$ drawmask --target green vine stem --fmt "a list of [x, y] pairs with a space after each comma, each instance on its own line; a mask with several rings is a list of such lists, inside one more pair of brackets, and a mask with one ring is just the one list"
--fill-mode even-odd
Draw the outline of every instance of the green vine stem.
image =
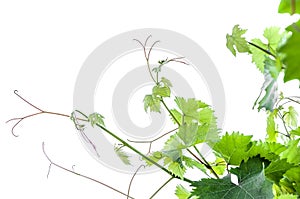
[[[159, 164], [148, 157], [132, 146], [130, 144], [119, 137], [104, 127], [98, 124], [96, 124], [97, 126], [113, 137], [120, 142], [125, 146], [127, 147], [136, 153], [159, 168], [174, 178], [176, 178], [180, 179], [179, 177], [174, 175], [173, 173], [169, 171], [164, 167]], [[193, 181], [187, 178], [186, 178], [181, 179], [189, 183], [193, 183], [191, 182]]]
[[269, 55], [270, 55], [276, 59], [276, 56], [269, 51], [265, 49], [264, 49], [257, 45], [251, 42], [248, 42], [248, 44], [253, 46], [262, 51]]
[[199, 150], [195, 145], [194, 148], [199, 155], [205, 163], [205, 165], [208, 165], [206, 167], [210, 170], [217, 179], [219, 179], [219, 177], [212, 167], [211, 166], [206, 160], [202, 154], [201, 154]]

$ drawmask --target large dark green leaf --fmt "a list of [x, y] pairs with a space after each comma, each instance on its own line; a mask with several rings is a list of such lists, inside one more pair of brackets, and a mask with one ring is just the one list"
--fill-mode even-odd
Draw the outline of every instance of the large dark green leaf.
[[203, 179], [197, 182], [191, 183], [194, 188], [191, 196], [197, 196], [202, 199], [214, 199], [218, 198], [227, 199], [273, 199], [272, 187], [272, 183], [268, 181], [265, 177], [264, 173], [263, 164], [258, 158], [254, 158], [242, 163], [239, 167], [231, 171], [236, 174], [238, 178], [238, 184], [232, 183], [229, 175], [221, 179]]

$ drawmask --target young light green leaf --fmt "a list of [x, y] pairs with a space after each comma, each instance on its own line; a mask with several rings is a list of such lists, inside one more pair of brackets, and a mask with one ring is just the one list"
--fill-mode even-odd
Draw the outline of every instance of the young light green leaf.
[[197, 123], [185, 124], [187, 123], [183, 124], [179, 127], [179, 130], [177, 134], [178, 136], [183, 142], [184, 143], [186, 148], [187, 148], [191, 146], [195, 145], [195, 144], [197, 140], [197, 134], [198, 127]]
[[[164, 158], [163, 154], [161, 153], [163, 152], [157, 151], [154, 152], [147, 156], [147, 157], [155, 162], [157, 162]], [[147, 166], [151, 166], [154, 164], [148, 160], [144, 158], [142, 159], [146, 162]]]
[[146, 112], [147, 112], [149, 108], [151, 112], [159, 112], [160, 114], [160, 102], [161, 104], [160, 98], [157, 97], [152, 95], [146, 95], [143, 101], [144, 101], [144, 108]]
[[[264, 72], [264, 63], [266, 55], [267, 54], [263, 51], [252, 45], [249, 45], [250, 52], [252, 53], [252, 61], [263, 74]], [[267, 47], [260, 39], [252, 39], [251, 42], [252, 43], [264, 49], [268, 48]]]
[[191, 195], [190, 191], [189, 191], [181, 185], [177, 185], [176, 188], [175, 194], [178, 198], [179, 199], [196, 199], [199, 198], [194, 196], [192, 197], [188, 197]]
[[217, 126], [217, 119], [214, 115], [214, 111], [209, 107], [208, 107], [201, 109], [199, 112], [199, 116], [198, 120], [200, 124], [198, 128], [198, 138], [197, 143], [200, 143], [205, 142], [212, 147], [215, 143], [219, 141], [220, 137], [219, 136], [219, 130]]
[[[292, 15], [296, 13], [300, 13], [300, 1], [298, 0], [293, 1], [289, 0], [281, 0], [280, 3], [278, 10], [279, 13], [288, 13]], [[294, 2], [295, 4], [291, 3]]]
[[191, 193], [181, 185], [177, 185], [176, 188], [175, 194], [178, 198], [179, 199], [188, 199]]
[[210, 164], [215, 172], [219, 175], [223, 175], [226, 170], [227, 166], [226, 162], [223, 158], [217, 157], [215, 161]]
[[292, 136], [293, 135], [300, 136], [300, 127], [297, 128], [289, 132]]
[[105, 126], [103, 119], [105, 118], [100, 114], [98, 113], [93, 113], [89, 115], [88, 118], [88, 120], [91, 124], [93, 128], [94, 126], [95, 125]]
[[282, 34], [280, 32], [280, 28], [278, 27], [269, 27], [264, 30], [264, 35], [263, 33], [264, 37], [268, 40], [268, 45], [271, 49], [276, 50], [276, 49], [278, 45], [278, 44], [282, 38]]
[[175, 161], [182, 156], [182, 149], [186, 148], [183, 142], [178, 136], [179, 135], [175, 134], [171, 136], [170, 137], [167, 141], [166, 141], [162, 151], [163, 155], [167, 156], [167, 157], [171, 158], [172, 161]]
[[[285, 71], [284, 82], [285, 82], [296, 79], [300, 81], [300, 69], [299, 71], [300, 65], [300, 53], [299, 49], [300, 37], [300, 19], [298, 22], [293, 24], [286, 28], [286, 30], [292, 32], [292, 36], [288, 38], [287, 42], [279, 49], [279, 52], [283, 53], [285, 55], [283, 61], [286, 67]], [[300, 5], [299, 8], [300, 10]]]
[[249, 146], [252, 136], [246, 136], [241, 134], [237, 132], [234, 132], [231, 134], [226, 133], [221, 139], [221, 140], [214, 145], [213, 149], [220, 154], [220, 156], [224, 158], [226, 162], [232, 165], [238, 165], [243, 161], [241, 160], [247, 159], [248, 155]]
[[175, 176], [177, 176], [181, 179], [185, 178], [184, 177], [184, 173], [186, 172], [186, 168], [181, 164], [179, 162], [175, 161], [176, 162], [171, 162], [168, 167], [168, 170], [172, 172]]
[[226, 37], [227, 42], [226, 44], [227, 48], [231, 51], [234, 56], [236, 56], [236, 51], [241, 52], [239, 53], [245, 52], [249, 52], [249, 49], [248, 44], [245, 38], [241, 36], [245, 34], [247, 30], [242, 30], [244, 29], [239, 28], [239, 25], [235, 25], [233, 28], [232, 33], [231, 35], [227, 34]]
[[274, 112], [270, 112], [268, 117], [267, 118], [267, 130], [266, 128], [267, 134], [267, 141], [270, 142], [276, 142], [278, 134], [276, 128], [275, 120], [274, 120], [277, 114], [276, 111], [272, 111]]
[[162, 77], [160, 82], [162, 82], [163, 83], [165, 87], [172, 87], [172, 85], [171, 81], [167, 79], [164, 77]]
[[286, 150], [280, 154], [280, 155], [282, 159], [286, 158], [288, 160], [286, 161], [290, 163], [299, 164], [300, 162], [300, 146], [299, 148], [298, 144], [300, 140], [300, 139], [296, 140], [290, 140], [288, 144], [288, 146]]
[[199, 105], [200, 105], [198, 101], [192, 98], [190, 98], [186, 100], [184, 98], [180, 97], [176, 97], [175, 100], [176, 103], [178, 107], [182, 112], [182, 113], [184, 116], [185, 122], [189, 122], [188, 123], [194, 120], [198, 120], [199, 116], [198, 109], [200, 108]]
[[191, 196], [198, 196], [204, 199], [214, 199], [218, 198], [227, 199], [238, 199], [242, 198], [247, 199], [259, 199], [257, 198], [265, 199], [269, 199], [273, 198], [272, 188], [272, 184], [265, 177], [262, 162], [258, 161], [255, 159], [251, 159], [246, 162], [247, 163], [243, 162], [239, 168], [235, 169], [238, 179], [238, 185], [232, 183], [229, 175], [221, 179], [203, 179], [197, 182], [193, 182], [192, 185], [194, 188]]
[[162, 86], [154, 86], [152, 90], [153, 96], [169, 97], [170, 97], [171, 91], [169, 87], [165, 86], [161, 87]]
[[297, 127], [298, 122], [297, 117], [298, 119], [298, 114], [294, 108], [295, 107], [289, 106], [288, 109], [288, 111], [285, 111], [284, 114], [284, 119], [287, 125], [291, 126], [292, 127]]
[[115, 152], [123, 163], [126, 165], [131, 165], [129, 158], [130, 156], [125, 153], [122, 148], [122, 145], [121, 147], [115, 146], [114, 149]]
[[191, 168], [197, 168], [203, 172], [204, 173], [206, 173], [207, 169], [204, 165], [193, 159], [189, 157], [185, 156], [183, 156], [182, 159], [183, 162], [185, 163], [186, 167]]

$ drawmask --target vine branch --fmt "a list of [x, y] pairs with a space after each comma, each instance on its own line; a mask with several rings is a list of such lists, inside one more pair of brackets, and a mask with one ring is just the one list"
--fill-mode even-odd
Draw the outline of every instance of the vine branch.
[[[20, 95], [19, 96], [18, 90], [14, 90], [14, 94], [19, 98], [30, 106], [37, 110], [38, 110], [38, 112], [21, 117], [18, 117], [7, 120], [6, 123], [12, 122], [13, 121], [17, 121], [13, 126], [11, 129], [11, 132], [13, 136], [18, 137], [18, 135], [16, 135], [14, 131], [15, 127], [19, 125], [22, 121], [28, 118], [42, 114], [46, 114], [55, 115], [59, 116], [66, 117], [70, 118], [70, 116], [65, 114], [54, 112], [46, 111], [38, 107], [32, 103], [30, 102]], [[78, 118], [78, 120], [84, 121], [88, 121], [89, 120]]]
[[135, 172], [130, 181], [127, 194], [127, 199], [129, 198], [130, 190], [133, 180], [136, 175], [141, 168], [144, 167], [145, 169], [145, 165], [140, 165], [136, 171]]
[[248, 42], [248, 44], [253, 46], [264, 52], [269, 55], [270, 55], [276, 59], [276, 56], [274, 54], [267, 50], [251, 42]]
[[50, 173], [51, 166], [53, 165], [63, 170], [71, 173], [84, 178], [97, 183], [102, 185], [106, 187], [127, 197], [128, 198], [134, 199], [134, 198], [108, 185], [95, 179], [82, 174], [78, 173], [73, 170], [68, 169], [52, 161], [49, 157], [45, 150], [45, 144], [43, 141], [42, 145], [42, 149], [45, 156], [50, 163], [48, 172], [47, 175], [47, 179]]
[[145, 41], [144, 45], [141, 41], [140, 41], [137, 39], [132, 39], [137, 42], [142, 46], [144, 54], [147, 64], [148, 71], [150, 75], [152, 80], [156, 83], [157, 83], [151, 71], [149, 60], [150, 58], [150, 54], [153, 48], [156, 44], [160, 42], [161, 41], [155, 41], [151, 46], [147, 54], [146, 46], [148, 41], [152, 36], [150, 34]]
[[151, 199], [164, 187], [173, 179], [175, 178], [173, 177], [172, 177], [168, 179], [163, 185], [158, 188], [158, 190], [157, 190], [151, 195], [149, 199]]
[[148, 141], [139, 141], [131, 140], [127, 139], [127, 141], [134, 143], [149, 143], [148, 155], [151, 151], [152, 143], [171, 133], [177, 130], [178, 130], [178, 128], [174, 128], [176, 129], [171, 130], [156, 138], [152, 140]]

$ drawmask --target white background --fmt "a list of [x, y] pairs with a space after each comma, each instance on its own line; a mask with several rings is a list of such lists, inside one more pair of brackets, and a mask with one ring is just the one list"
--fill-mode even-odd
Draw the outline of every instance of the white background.
[[[41, 143], [45, 140], [47, 153], [58, 163], [70, 168], [74, 165], [76, 171], [93, 177], [126, 192], [131, 176], [111, 170], [99, 164], [84, 150], [69, 119], [46, 115], [36, 117], [24, 121], [15, 130], [19, 137], [13, 137], [10, 132], [13, 123], [5, 124], [5, 121], [13, 117], [25, 115], [34, 111], [12, 93], [16, 89], [25, 97], [44, 109], [69, 114], [72, 110], [74, 83], [82, 64], [89, 54], [100, 44], [113, 36], [123, 32], [139, 28], [161, 28], [173, 30], [187, 36], [199, 44], [207, 52], [214, 62], [222, 78], [226, 96], [226, 120], [223, 128], [227, 131], [239, 130], [247, 134], [254, 134], [255, 138], [264, 137], [265, 127], [265, 115], [251, 109], [254, 101], [258, 94], [264, 78], [251, 63], [250, 57], [238, 55], [235, 59], [225, 47], [225, 35], [230, 32], [234, 24], [240, 24], [243, 28], [247, 28], [249, 38], [262, 35], [263, 28], [267, 26], [278, 25], [283, 27], [296, 20], [289, 16], [276, 14], [279, 1], [270, 0], [260, 1], [256, 0], [248, 1], [229, 0], [223, 1], [203, 1], [195, 0], [185, 1], [167, 0], [161, 1], [157, 0], [147, 1], [136, 0], [116, 1], [16, 1], [12, 0], [0, 2], [0, 27], [1, 107], [0, 121], [1, 125], [0, 142], [0, 181], [1, 187], [0, 198], [126, 198], [100, 185], [81, 178], [53, 167], [48, 181], [46, 177], [49, 164], [42, 152]], [[137, 176], [131, 189], [131, 195], [137, 198], [148, 198], [169, 176], [159, 173]], [[173, 180], [156, 198], [176, 198], [173, 194], [176, 185], [179, 181]], [[297, 82], [291, 82], [285, 85], [290, 92], [298, 93]]]

